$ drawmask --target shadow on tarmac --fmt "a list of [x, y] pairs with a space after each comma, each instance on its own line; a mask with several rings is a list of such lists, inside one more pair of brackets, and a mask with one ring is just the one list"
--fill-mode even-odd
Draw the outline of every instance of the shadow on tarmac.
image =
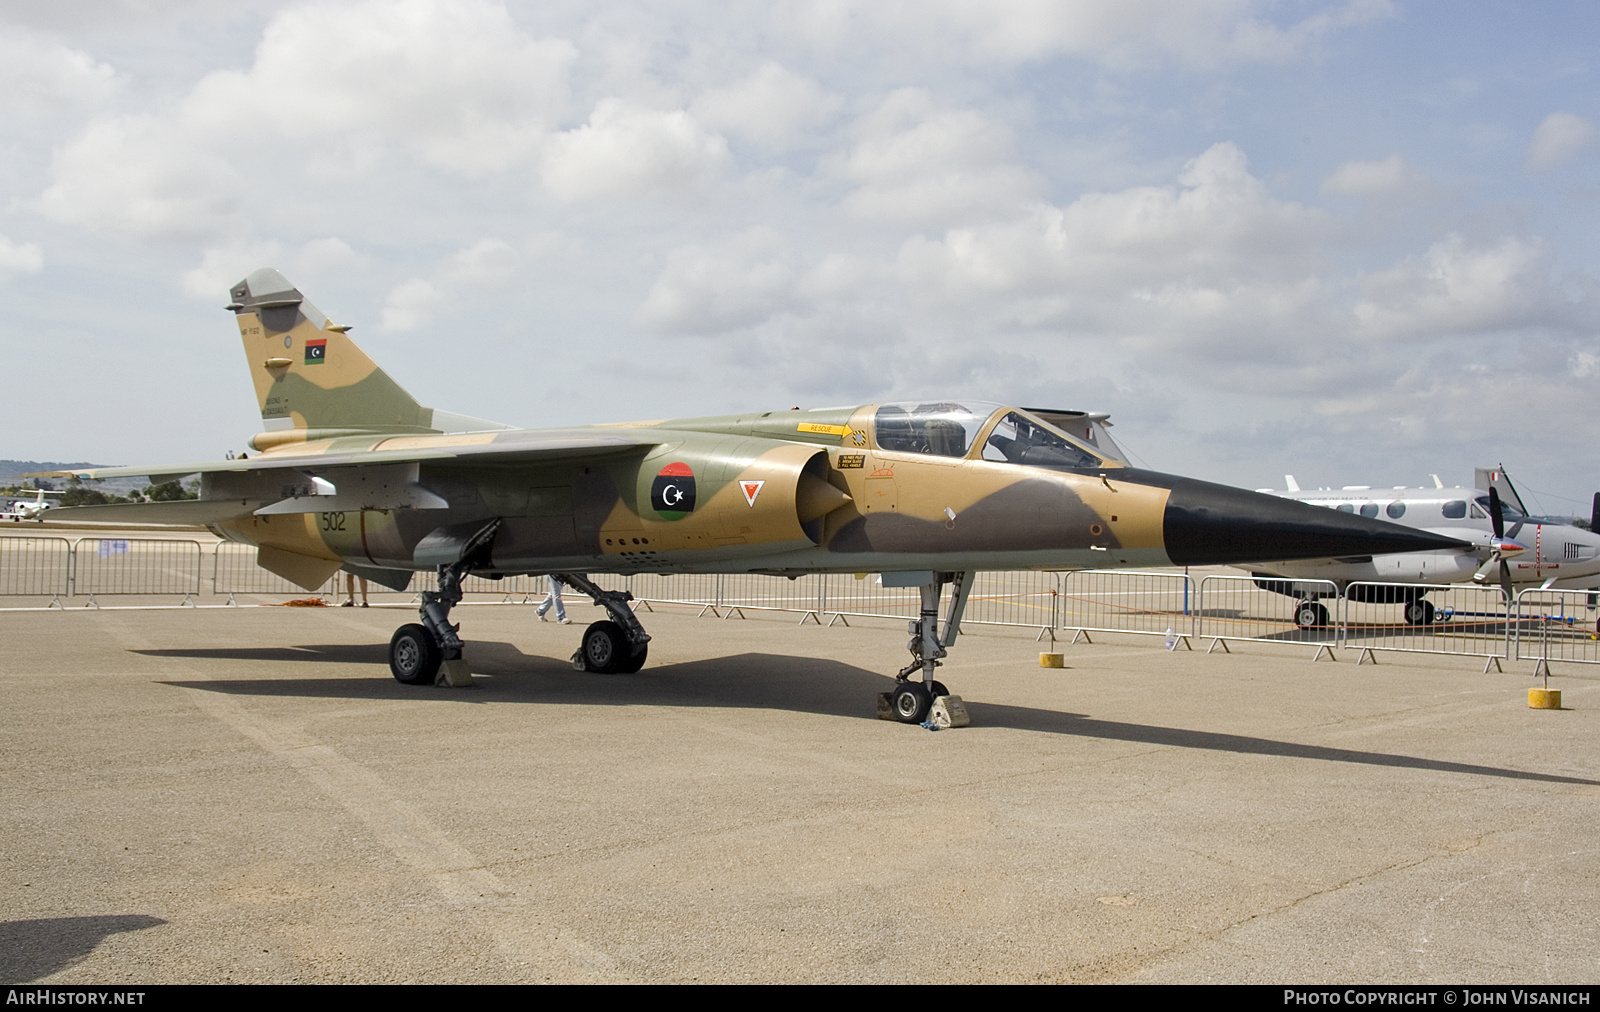
[[115, 934], [140, 930], [165, 924], [165, 920], [147, 915], [128, 914], [82, 917], [70, 917], [0, 922], [0, 980], [19, 983], [36, 981], [60, 971], [86, 958], [106, 938]]
[[[893, 686], [893, 678], [835, 660], [753, 653], [645, 668], [635, 675], [605, 675], [574, 671], [565, 659], [526, 654], [513, 644], [476, 640], [467, 651], [479, 691], [403, 686], [387, 677], [232, 679], [161, 682], [170, 685], [238, 695], [365, 699], [428, 700], [481, 704], [515, 702], [544, 705], [693, 706], [765, 709], [874, 720], [873, 699]], [[1600, 786], [1597, 780], [1394, 754], [1334, 748], [1217, 732], [1100, 720], [1081, 714], [967, 700], [967, 706], [977, 728], [1001, 728], [1230, 753], [1262, 755], [1554, 783]], [[367, 645], [138, 651], [147, 655], [244, 660], [386, 664], [387, 647]]]

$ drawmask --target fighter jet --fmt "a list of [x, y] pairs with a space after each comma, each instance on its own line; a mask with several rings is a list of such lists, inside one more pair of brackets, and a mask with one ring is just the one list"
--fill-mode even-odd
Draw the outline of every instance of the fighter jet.
[[[449, 617], [467, 575], [551, 574], [591, 598], [610, 615], [586, 628], [572, 658], [576, 668], [600, 672], [635, 672], [645, 663], [650, 639], [622, 592], [602, 589], [593, 576], [640, 573], [882, 573], [886, 584], [920, 588], [920, 617], [911, 624], [910, 659], [889, 696], [893, 718], [916, 724], [947, 689], [933, 677], [957, 634], [974, 572], [1197, 565], [1458, 548], [1452, 538], [1211, 483], [1129, 467], [1096, 416], [964, 400], [938, 400], [527, 430], [425, 407], [399, 386], [276, 270], [263, 268], [233, 287], [230, 295], [265, 427], [240, 459], [95, 469], [85, 477], [201, 475], [200, 500], [63, 509], [83, 519], [206, 524], [222, 538], [256, 545], [258, 564], [309, 589], [341, 570], [401, 590], [416, 570], [436, 573], [438, 589], [423, 593], [419, 621], [397, 629], [390, 643], [390, 670], [403, 684], [454, 683], [465, 671], [464, 644]], [[942, 629], [937, 618], [945, 588], [952, 588]]]
[[1338, 489], [1301, 489], [1292, 475], [1286, 475], [1287, 490], [1260, 489], [1263, 493], [1361, 516], [1378, 517], [1468, 543], [1457, 549], [1387, 555], [1374, 553], [1312, 560], [1278, 561], [1247, 566], [1263, 588], [1300, 599], [1295, 618], [1304, 627], [1327, 625], [1329, 615], [1316, 598], [1347, 593], [1366, 603], [1401, 603], [1407, 624], [1430, 625], [1439, 616], [1423, 585], [1463, 584], [1498, 585], [1509, 602], [1518, 587], [1600, 589], [1600, 537], [1592, 526], [1600, 521], [1600, 495], [1596, 495], [1590, 531], [1574, 526], [1569, 518], [1531, 517], [1503, 468], [1476, 468], [1475, 488], [1446, 487], [1435, 474], [1432, 487], [1379, 489], [1353, 485]]

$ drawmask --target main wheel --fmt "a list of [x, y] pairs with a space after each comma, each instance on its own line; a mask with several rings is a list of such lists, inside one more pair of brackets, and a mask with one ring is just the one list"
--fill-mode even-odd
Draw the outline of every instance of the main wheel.
[[1295, 621], [1297, 626], [1302, 629], [1308, 629], [1327, 626], [1329, 622], [1329, 616], [1325, 607], [1318, 602], [1308, 600], [1300, 603], [1295, 612]]
[[616, 669], [618, 673], [630, 674], [638, 672], [644, 665], [648, 654], [648, 642], [638, 648], [637, 652], [628, 657], [624, 663]]
[[897, 720], [910, 724], [920, 724], [926, 719], [932, 700], [928, 687], [919, 682], [904, 681], [899, 683], [891, 695], [891, 706]]
[[400, 683], [413, 685], [433, 683], [442, 664], [442, 651], [426, 628], [418, 624], [408, 624], [399, 628], [392, 637], [389, 649], [389, 659], [392, 674]]
[[596, 673], [620, 673], [631, 658], [631, 645], [622, 627], [616, 623], [608, 620], [601, 620], [592, 624], [585, 630], [581, 648], [585, 669]]
[[1436, 610], [1433, 604], [1426, 600], [1416, 600], [1406, 604], [1404, 610], [1404, 621], [1410, 625], [1428, 625], [1434, 623]]
[[949, 691], [943, 683], [936, 680], [928, 683], [931, 703], [931, 699], [936, 699], [941, 696], [949, 695]]

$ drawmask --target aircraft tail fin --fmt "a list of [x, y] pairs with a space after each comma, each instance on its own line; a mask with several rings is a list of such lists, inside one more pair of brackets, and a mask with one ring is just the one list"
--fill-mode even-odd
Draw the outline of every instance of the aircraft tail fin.
[[351, 328], [334, 325], [275, 269], [263, 267], [232, 287], [229, 309], [235, 312], [266, 431], [251, 441], [257, 450], [292, 442], [374, 432], [418, 434], [502, 429], [508, 426], [424, 407], [379, 367], [346, 333]]
[[1502, 466], [1494, 468], [1484, 468], [1480, 467], [1475, 469], [1475, 487], [1482, 491], [1497, 490], [1502, 500], [1512, 505], [1519, 511], [1526, 515], [1530, 514], [1505, 472]]

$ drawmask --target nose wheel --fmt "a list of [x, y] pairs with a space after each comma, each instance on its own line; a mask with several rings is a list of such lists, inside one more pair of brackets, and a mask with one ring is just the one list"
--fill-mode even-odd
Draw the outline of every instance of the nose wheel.
[[[920, 585], [920, 610], [918, 619], [909, 623], [911, 663], [899, 671], [894, 689], [879, 696], [879, 717], [904, 723], [923, 724], [933, 716], [936, 726], [965, 726], [968, 722], [964, 705], [958, 696], [951, 695], [947, 687], [932, 677], [959, 633], [960, 622], [974, 574], [964, 573], [929, 573], [932, 579]], [[943, 586], [947, 583], [954, 585], [942, 633], [938, 624], [938, 612]], [[935, 703], [941, 700], [944, 705], [935, 712]], [[912, 676], [919, 673], [921, 680], [913, 681]], [[888, 578], [886, 573], [886, 585], [895, 586]]]

